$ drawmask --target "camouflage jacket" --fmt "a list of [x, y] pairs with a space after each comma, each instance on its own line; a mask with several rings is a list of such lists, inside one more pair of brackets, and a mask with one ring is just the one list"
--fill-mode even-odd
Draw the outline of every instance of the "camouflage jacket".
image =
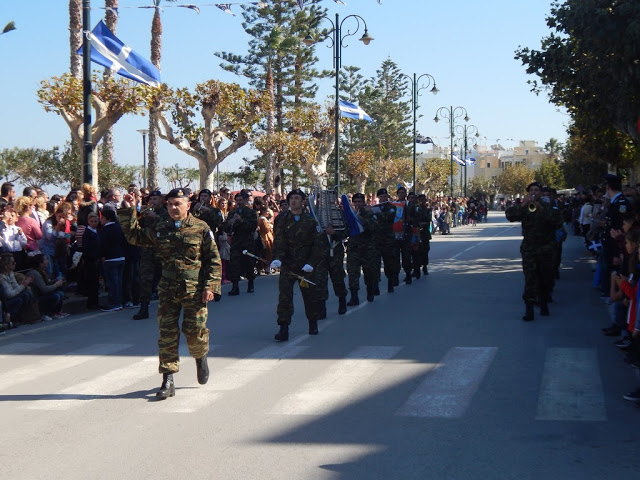
[[119, 220], [126, 238], [130, 244], [145, 247], [155, 247], [157, 256], [162, 260], [162, 277], [172, 281], [184, 281], [187, 292], [206, 290], [221, 294], [221, 280], [222, 270], [220, 257], [214, 239], [213, 233], [206, 223], [189, 214], [179, 227], [175, 227], [175, 222], [169, 217], [161, 217], [153, 225], [144, 227], [139, 224], [136, 210], [132, 208], [118, 210]]
[[274, 225], [274, 243], [272, 252], [273, 258], [281, 261], [284, 267], [296, 273], [307, 263], [316, 269], [329, 255], [329, 246], [325, 232], [321, 230], [314, 218], [308, 213], [299, 214], [299, 220], [295, 221], [295, 215], [288, 210], [278, 215], [277, 220]]
[[221, 212], [219, 208], [213, 207], [205, 206], [192, 212], [193, 216], [205, 222], [215, 234], [218, 228], [223, 222], [223, 217]]
[[[230, 211], [225, 222], [226, 226], [226, 229], [233, 237], [232, 243], [242, 243], [244, 244], [253, 242], [255, 238], [254, 235], [257, 229], [258, 219], [256, 212], [248, 207], [244, 207], [241, 209], [235, 209]], [[241, 219], [235, 221], [234, 217], [237, 213]]]
[[527, 208], [520, 205], [514, 205], [508, 208], [505, 213], [507, 219], [511, 222], [520, 221], [522, 225], [522, 233], [523, 237], [522, 248], [537, 248], [549, 244], [554, 244], [556, 241], [556, 231], [563, 228], [562, 216], [558, 209], [553, 209], [550, 204], [543, 203], [532, 212]]

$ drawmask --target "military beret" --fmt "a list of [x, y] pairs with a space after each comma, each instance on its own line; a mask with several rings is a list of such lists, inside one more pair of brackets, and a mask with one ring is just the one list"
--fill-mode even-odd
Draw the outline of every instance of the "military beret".
[[406, 191], [407, 189], [403, 186], [399, 185], [401, 186], [398, 186], [396, 193], [402, 190]]
[[162, 197], [163, 196], [160, 190], [152, 190], [154, 191], [150, 191], [149, 195], [148, 195], [149, 197], [158, 196]]
[[204, 189], [200, 190], [200, 191], [198, 195], [199, 196], [204, 193], [209, 195], [212, 196], [212, 194], [211, 190], [207, 189]]
[[388, 193], [387, 189], [383, 188], [382, 188], [378, 190], [376, 195], [378, 196], [383, 195], [388, 195]]
[[614, 174], [605, 174], [602, 178], [606, 181], [620, 181], [623, 179], [619, 176]]
[[175, 188], [177, 189], [173, 189], [166, 195], [165, 200], [168, 200], [172, 198], [184, 198], [188, 200], [189, 198], [189, 194], [187, 190], [182, 188]]
[[359, 199], [365, 200], [365, 195], [362, 193], [354, 193], [352, 196], [352, 200]]
[[306, 199], [306, 195], [301, 189], [297, 188], [292, 190], [286, 195], [287, 201], [288, 201], [292, 195], [298, 195], [302, 197], [302, 199]]

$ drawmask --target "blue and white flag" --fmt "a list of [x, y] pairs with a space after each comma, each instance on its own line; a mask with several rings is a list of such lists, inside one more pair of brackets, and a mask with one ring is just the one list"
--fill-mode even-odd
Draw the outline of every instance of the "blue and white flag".
[[460, 159], [457, 155], [453, 154], [452, 157], [453, 160], [460, 165], [465, 165], [465, 162]]
[[433, 139], [432, 141], [431, 137], [425, 136], [418, 134], [417, 134], [415, 138], [416, 143], [421, 144], [430, 144], [428, 143], [434, 144]]
[[[142, 83], [152, 86], [158, 86], [160, 83], [160, 72], [151, 62], [138, 54], [120, 40], [110, 31], [102, 20], [101, 20], [92, 31], [88, 33], [88, 37], [91, 43], [91, 51], [90, 53], [91, 61], [110, 69], [115, 73], [140, 83]], [[77, 53], [82, 55], [84, 49], [81, 47]]]
[[476, 159], [471, 157], [467, 157], [466, 161], [466, 165], [474, 165], [476, 161]]
[[222, 10], [224, 12], [229, 14], [233, 16], [235, 16], [235, 15], [231, 10], [231, 4], [227, 4], [215, 4], [215, 6]]
[[355, 104], [346, 101], [340, 100], [339, 105], [340, 115], [343, 117], [362, 120], [365, 120], [370, 123], [374, 121], [362, 108]]
[[350, 203], [347, 195], [343, 194], [341, 197], [341, 202], [343, 207], [343, 211], [346, 223], [349, 229], [349, 236], [352, 237], [364, 232], [364, 226], [361, 221], [357, 216]]

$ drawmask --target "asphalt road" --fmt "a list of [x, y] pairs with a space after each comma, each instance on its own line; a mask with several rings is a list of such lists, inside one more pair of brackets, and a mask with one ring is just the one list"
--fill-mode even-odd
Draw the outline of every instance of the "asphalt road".
[[522, 276], [519, 256], [520, 226], [507, 223], [500, 212], [491, 213], [488, 224], [452, 229], [452, 236], [436, 236], [432, 244], [430, 275], [387, 295], [383, 283], [381, 296], [337, 316], [337, 300], [332, 297], [318, 337], [308, 336], [299, 293], [289, 343], [274, 343], [277, 277], [258, 277], [255, 294], [243, 294], [210, 304], [211, 351], [209, 384], [197, 385], [194, 360], [184, 355], [175, 398], [156, 402], [154, 395], [162, 377], [157, 372], [155, 320], [131, 321], [132, 310], [75, 315], [64, 320], [16, 329], [0, 339], [0, 477], [4, 479], [302, 479], [637, 479], [640, 474], [640, 409], [621, 398], [623, 393], [638, 387], [637, 371], [622, 362], [622, 355], [599, 330], [609, 324], [605, 305], [591, 286], [591, 268], [580, 239], [570, 236], [566, 243], [562, 269], [549, 316], [523, 323]]

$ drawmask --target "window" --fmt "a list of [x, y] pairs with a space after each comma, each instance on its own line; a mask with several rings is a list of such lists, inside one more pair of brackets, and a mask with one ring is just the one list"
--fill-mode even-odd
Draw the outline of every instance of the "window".
[[486, 168], [491, 168], [491, 163], [489, 162], [486, 163]]

